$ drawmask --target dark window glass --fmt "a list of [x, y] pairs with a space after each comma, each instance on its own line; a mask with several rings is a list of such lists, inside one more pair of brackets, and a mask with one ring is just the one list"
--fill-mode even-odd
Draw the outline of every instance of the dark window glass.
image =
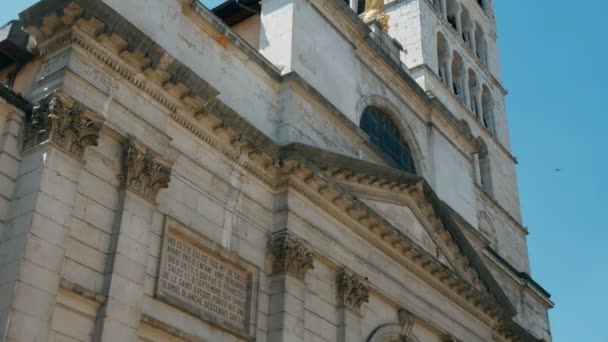
[[361, 14], [365, 12], [366, 2], [366, 0], [359, 0], [358, 4], [357, 13], [357, 14]]
[[397, 126], [394, 123], [382, 110], [376, 107], [368, 107], [364, 112], [361, 121], [361, 129], [368, 134], [372, 142], [377, 146], [396, 163], [399, 169], [410, 173], [415, 174], [416, 172], [409, 146], [402, 137]]

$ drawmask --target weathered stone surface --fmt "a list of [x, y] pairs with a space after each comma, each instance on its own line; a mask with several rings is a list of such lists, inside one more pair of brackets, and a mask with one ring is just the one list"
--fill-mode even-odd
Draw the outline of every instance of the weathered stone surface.
[[[473, 0], [457, 0], [461, 19], [455, 35], [443, 12], [445, 1], [392, 1], [383, 8], [391, 23], [387, 33], [363, 22], [352, 10], [358, 1], [268, 0], [255, 4], [257, 16], [233, 2], [219, 18], [196, 1], [43, 0], [23, 14], [22, 24], [35, 39], [37, 57], [20, 69], [13, 84], [36, 104], [0, 88], [0, 335], [12, 340], [127, 341], [143, 340], [336, 342], [401, 340], [482, 342], [493, 340], [550, 341], [547, 309], [552, 305], [546, 292], [521, 276], [529, 269], [514, 172], [515, 159], [510, 154], [492, 14], [487, 17]], [[384, 110], [410, 148], [418, 175], [403, 173], [360, 128], [362, 114], [369, 105]], [[439, 48], [442, 34], [450, 59], [466, 72], [453, 74]], [[483, 35], [472, 37], [470, 22], [479, 22]], [[448, 75], [457, 82], [455, 95]], [[482, 253], [490, 245], [495, 252]]]

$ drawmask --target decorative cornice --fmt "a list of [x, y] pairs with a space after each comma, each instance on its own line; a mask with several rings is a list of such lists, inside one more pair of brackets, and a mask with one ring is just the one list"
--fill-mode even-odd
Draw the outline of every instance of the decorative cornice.
[[337, 278], [338, 300], [339, 304], [347, 308], [356, 313], [360, 313], [362, 304], [369, 302], [369, 286], [364, 282], [362, 278], [351, 272], [345, 269], [343, 269], [338, 273]]
[[171, 177], [171, 173], [172, 169], [170, 163], [151, 151], [146, 147], [133, 139], [128, 139], [123, 145], [123, 170], [120, 178], [122, 187], [139, 195], [153, 203], [156, 203], [156, 199], [159, 191], [164, 188], [168, 188]]
[[78, 159], [82, 160], [87, 147], [92, 146], [97, 146], [101, 131], [102, 125], [102, 120], [94, 118], [89, 114], [86, 114], [86, 109], [79, 103], [71, 99], [59, 91], [49, 95], [34, 105], [31, 114], [26, 117], [24, 137], [24, 149], [28, 149], [47, 141], [51, 142], [55, 145]]
[[303, 281], [304, 282], [307, 271], [314, 269], [313, 254], [307, 246], [298, 238], [286, 230], [283, 230], [272, 234], [268, 247], [268, 252], [273, 256], [273, 273], [278, 274], [287, 273]]

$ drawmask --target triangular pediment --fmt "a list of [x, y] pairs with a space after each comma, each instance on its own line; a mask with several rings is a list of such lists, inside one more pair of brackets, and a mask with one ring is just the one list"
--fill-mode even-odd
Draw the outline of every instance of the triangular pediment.
[[315, 191], [331, 203], [329, 207], [338, 208], [394, 249], [391, 253], [396, 252], [408, 257], [461, 296], [492, 315], [498, 314], [512, 317], [516, 311], [478, 254], [454, 219], [451, 208], [440, 199], [424, 178], [394, 169], [307, 146], [296, 144], [282, 148], [281, 157], [296, 178], [291, 184], [306, 192]]
[[409, 237], [427, 252], [435, 257], [443, 264], [453, 270], [454, 268], [435, 240], [430, 233], [432, 231], [430, 227], [414, 214], [414, 212], [408, 205], [394, 201], [390, 201], [385, 199], [381, 199], [362, 194], [355, 194], [357, 198], [367, 205], [371, 209], [383, 217], [401, 232]]

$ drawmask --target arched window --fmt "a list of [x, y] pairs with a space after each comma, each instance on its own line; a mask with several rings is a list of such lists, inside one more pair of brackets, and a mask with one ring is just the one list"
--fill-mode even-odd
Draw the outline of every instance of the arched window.
[[485, 127], [494, 135], [496, 134], [496, 129], [494, 117], [494, 102], [492, 96], [488, 87], [484, 85], [482, 91], [482, 115], [481, 120]]
[[461, 16], [462, 34], [462, 38], [471, 49], [473, 49], [474, 29], [474, 25], [468, 10], [467, 8], [463, 6]]
[[459, 23], [460, 19], [458, 18], [459, 6], [457, 1], [455, 0], [447, 0], [446, 7], [446, 13], [447, 17], [446, 18], [451, 25], [456, 31], [460, 31]]
[[479, 98], [480, 95], [479, 84], [477, 77], [475, 73], [472, 69], [469, 69], [468, 76], [469, 97], [470, 97], [469, 101], [469, 105], [471, 110], [475, 116], [479, 119], [480, 117], [480, 107], [481, 109]]
[[409, 146], [405, 140], [403, 139], [397, 126], [383, 110], [377, 107], [372, 106], [365, 108], [361, 121], [361, 129], [369, 135], [372, 143], [379, 147], [382, 151], [394, 161], [399, 169], [410, 173], [415, 174], [416, 170]]
[[438, 70], [438, 75], [444, 84], [448, 87], [450, 86], [451, 80], [449, 60], [450, 60], [450, 55], [448, 43], [446, 39], [443, 34], [439, 33], [437, 35], [437, 48]]
[[487, 66], [487, 60], [488, 62], [487, 53], [487, 43], [486, 41], [484, 32], [480, 25], [477, 22], [475, 29], [475, 46], [476, 54], [479, 59], [482, 63], [483, 64]]
[[491, 195], [493, 190], [490, 161], [488, 150], [487, 146], [484, 141], [480, 139], [478, 142], [478, 147], [479, 151], [477, 155], [478, 161], [478, 171], [479, 177], [478, 181], [482, 188], [485, 192]]
[[452, 92], [464, 101], [465, 99], [464, 89], [465, 85], [465, 73], [463, 61], [459, 54], [454, 53], [452, 61], [451, 72], [452, 70]]

